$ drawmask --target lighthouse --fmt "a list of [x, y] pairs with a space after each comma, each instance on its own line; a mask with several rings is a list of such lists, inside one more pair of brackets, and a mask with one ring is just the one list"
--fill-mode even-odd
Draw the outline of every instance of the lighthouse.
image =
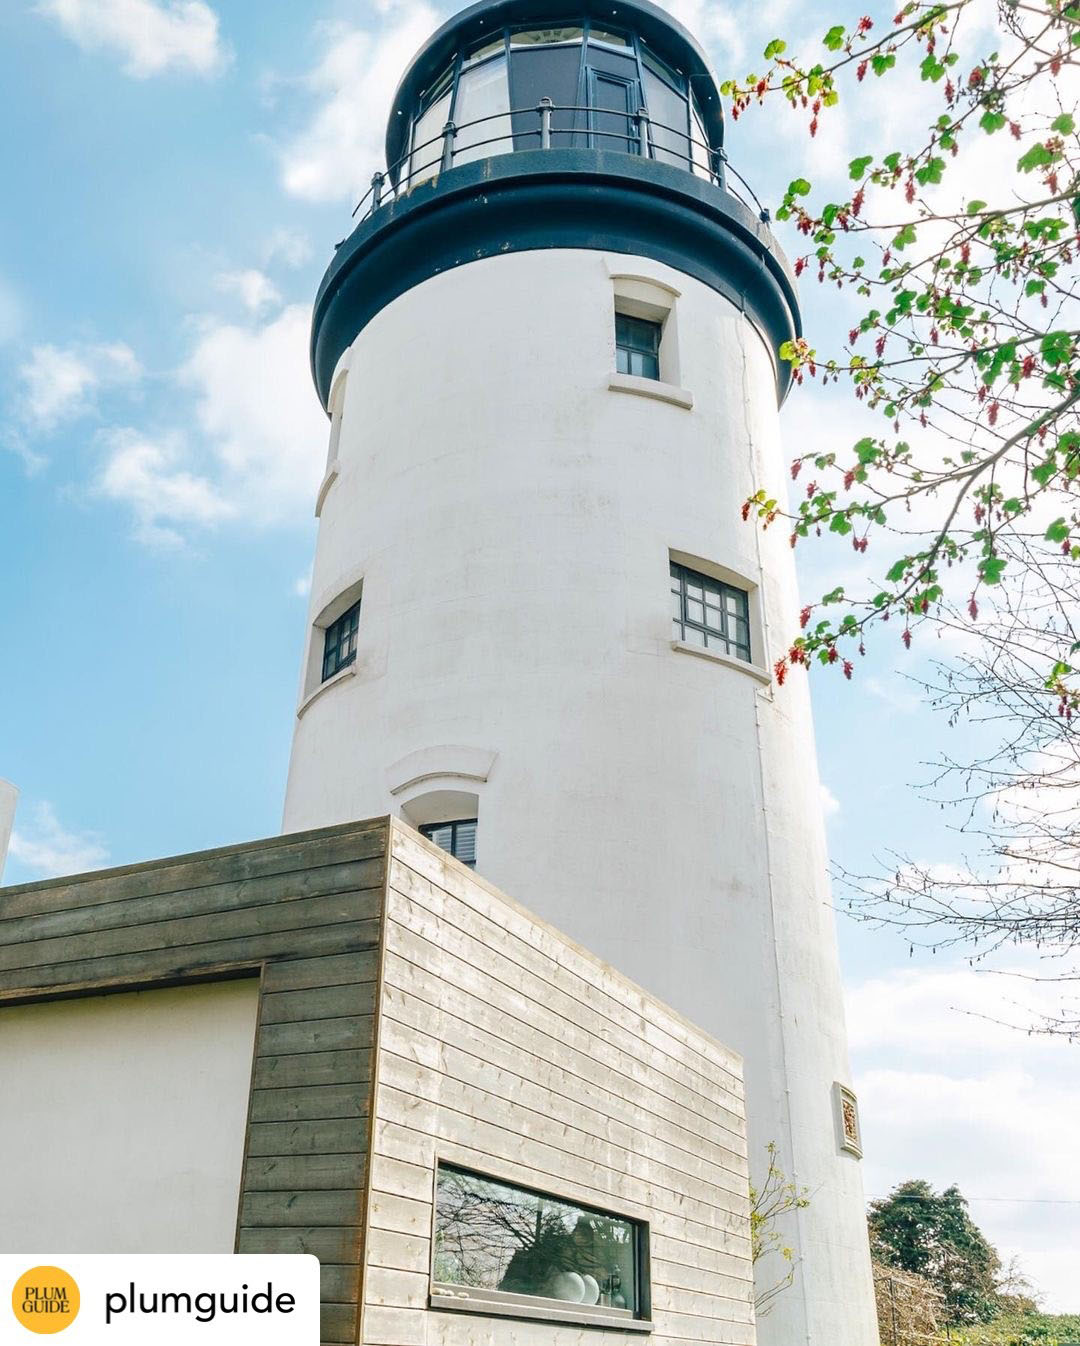
[[[327, 270], [315, 303], [311, 366], [331, 427], [283, 826], [291, 832], [392, 812], [744, 1056], [751, 1173], [763, 1182], [771, 1146], [785, 1178], [807, 1192], [808, 1205], [784, 1217], [781, 1237], [794, 1251], [794, 1275], [757, 1324], [763, 1346], [868, 1346], [877, 1340], [862, 1190], [857, 1102], [851, 1087], [808, 692], [799, 678], [780, 688], [771, 673], [797, 612], [796, 571], [786, 537], [740, 521], [740, 504], [757, 489], [779, 498], [785, 470], [777, 415], [791, 378], [779, 348], [801, 330], [795, 280], [760, 207], [728, 165], [719, 90], [702, 49], [684, 28], [647, 0], [481, 0], [438, 29], [404, 72], [388, 118], [385, 160]], [[787, 1268], [758, 1263], [759, 1297], [777, 1286]], [[696, 1251], [687, 1246], [684, 1276], [693, 1277]]]

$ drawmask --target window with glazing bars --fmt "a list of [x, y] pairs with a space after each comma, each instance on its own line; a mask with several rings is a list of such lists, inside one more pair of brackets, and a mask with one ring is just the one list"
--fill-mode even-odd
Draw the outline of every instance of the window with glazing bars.
[[661, 328], [659, 323], [615, 312], [616, 336], [616, 363], [618, 372], [658, 380], [660, 379], [659, 351]]
[[465, 819], [425, 825], [420, 827], [421, 834], [428, 838], [467, 866], [474, 868], [476, 863], [476, 839], [477, 819]]
[[322, 671], [322, 682], [326, 680], [355, 661], [360, 605], [358, 601], [325, 629], [325, 638]]
[[721, 652], [747, 661], [751, 661], [748, 594], [740, 589], [672, 561], [670, 568], [674, 635], [678, 640]]

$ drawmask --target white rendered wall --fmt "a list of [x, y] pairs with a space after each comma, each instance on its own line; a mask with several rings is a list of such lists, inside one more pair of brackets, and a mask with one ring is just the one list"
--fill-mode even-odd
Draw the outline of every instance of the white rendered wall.
[[258, 982], [255, 978], [209, 985], [73, 999], [0, 1009], [0, 1253], [155, 1252], [200, 1253], [233, 1252], [258, 999]]
[[[284, 819], [287, 832], [407, 808], [411, 799], [434, 790], [473, 792], [478, 803], [478, 871], [745, 1056], [752, 1168], [775, 1140], [785, 1172], [814, 1194], [790, 1235], [801, 1261], [796, 1282], [758, 1327], [763, 1346], [869, 1346], [876, 1338], [859, 1161], [839, 1149], [832, 1086], [849, 1075], [808, 694], [801, 677], [778, 690], [744, 670], [671, 649], [669, 549], [703, 558], [761, 586], [757, 660], [768, 670], [791, 630], [798, 598], [787, 536], [739, 522], [740, 503], [758, 486], [780, 495], [784, 478], [772, 364], [763, 342], [735, 308], [702, 284], [647, 259], [554, 249], [479, 261], [428, 281], [395, 301], [362, 331], [350, 353], [336, 479], [324, 498], [312, 590], [312, 621], [347, 587], [364, 582], [356, 669], [306, 703], [296, 728]], [[608, 388], [614, 364], [613, 273], [659, 279], [679, 292], [664, 340], [678, 345], [677, 383], [694, 395], [694, 410]], [[443, 745], [448, 772], [400, 789], [401, 759]], [[485, 781], [455, 776], [463, 747], [495, 759]]]

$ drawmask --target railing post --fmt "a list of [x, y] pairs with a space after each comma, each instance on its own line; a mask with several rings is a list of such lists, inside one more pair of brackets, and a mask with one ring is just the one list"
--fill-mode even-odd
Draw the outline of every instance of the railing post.
[[646, 108], [640, 107], [635, 117], [638, 140], [638, 154], [643, 157], [650, 157], [650, 120]]
[[551, 122], [553, 107], [553, 103], [550, 97], [544, 96], [540, 100], [537, 106], [540, 117], [540, 149], [545, 150], [551, 149]]
[[454, 148], [454, 142], [458, 128], [453, 121], [449, 121], [444, 126], [442, 132], [444, 139], [441, 164], [441, 170], [445, 172], [452, 167]]
[[373, 176], [371, 185], [372, 189], [372, 210], [378, 209], [381, 203], [383, 185], [384, 187], [385, 177], [381, 171], [376, 171]]

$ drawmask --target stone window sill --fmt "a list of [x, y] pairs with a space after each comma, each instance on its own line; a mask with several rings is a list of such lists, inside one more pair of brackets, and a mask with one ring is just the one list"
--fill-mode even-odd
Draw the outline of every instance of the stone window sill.
[[648, 378], [618, 373], [610, 373], [607, 387], [611, 390], [659, 400], [689, 410], [693, 408], [693, 394], [689, 391], [671, 384]]
[[310, 706], [314, 702], [332, 687], [356, 674], [358, 665], [355, 661], [321, 683], [303, 699], [296, 712], [298, 719], [302, 717]]
[[703, 648], [685, 641], [673, 640], [671, 644], [673, 650], [695, 656], [736, 670], [766, 685], [772, 682], [771, 674], [761, 667], [738, 658], [716, 651]]
[[336, 459], [329, 467], [319, 488], [315, 506], [315, 517], [320, 517], [325, 500], [332, 485], [339, 475], [339, 466]]

